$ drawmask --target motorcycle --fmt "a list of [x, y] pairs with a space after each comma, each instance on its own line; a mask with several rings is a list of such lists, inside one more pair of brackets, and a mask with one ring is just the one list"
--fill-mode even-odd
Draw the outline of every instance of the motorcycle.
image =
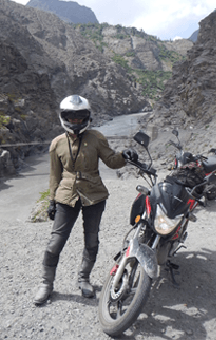
[[104, 333], [113, 336], [118, 336], [127, 329], [134, 323], [144, 307], [148, 299], [153, 282], [159, 275], [160, 266], [165, 265], [168, 267], [174, 284], [176, 284], [174, 273], [177, 266], [171, 262], [171, 259], [185, 241], [187, 237], [187, 228], [189, 221], [196, 222], [196, 217], [194, 214], [194, 210], [198, 204], [203, 205], [202, 195], [194, 195], [195, 190], [200, 187], [207, 184], [216, 184], [216, 178], [215, 171], [204, 177], [202, 182], [189, 189], [181, 184], [176, 182], [175, 177], [167, 176], [165, 181], [157, 183], [157, 172], [152, 166], [152, 159], [148, 149], [150, 137], [140, 130], [134, 137], [135, 141], [146, 149], [150, 159], [150, 164], [143, 164], [139, 162], [139, 158], [136, 162], [128, 161], [132, 165], [139, 169], [139, 175], [146, 180], [150, 188], [140, 185], [137, 186], [138, 195], [132, 205], [130, 216], [130, 222], [131, 226], [123, 240], [121, 249], [114, 258], [115, 262], [111, 269], [102, 289], [99, 300], [99, 321]]
[[[204, 168], [204, 169], [206, 175], [210, 173], [215, 170], [216, 170], [216, 149], [212, 148], [207, 152], [213, 154], [208, 157], [206, 157], [202, 155], [193, 155], [192, 153], [184, 151], [179, 139], [178, 134], [178, 130], [175, 129], [171, 132], [176, 136], [177, 140], [177, 143], [170, 139], [168, 143], [172, 145], [179, 151], [177, 151], [174, 159], [174, 163], [172, 169], [175, 170], [180, 168], [183, 167], [189, 163], [194, 162], [199, 166]], [[205, 198], [208, 200], [214, 200], [216, 197], [216, 186], [212, 184], [210, 185], [206, 185], [205, 188]]]

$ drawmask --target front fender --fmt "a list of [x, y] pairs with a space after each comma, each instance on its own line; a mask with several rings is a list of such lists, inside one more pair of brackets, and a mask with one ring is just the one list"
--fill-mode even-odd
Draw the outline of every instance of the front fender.
[[131, 258], [136, 258], [140, 264], [145, 270], [148, 276], [153, 279], [157, 277], [158, 277], [158, 267], [156, 255], [154, 251], [151, 248], [144, 244], [139, 244], [137, 239], [134, 239], [130, 241], [130, 242], [127, 250], [120, 262], [117, 270], [113, 280], [113, 285], [114, 289], [117, 288], [119, 281], [121, 278], [123, 274], [125, 267]]
[[137, 240], [133, 239], [130, 243], [129, 247], [130, 247], [129, 253], [129, 257], [135, 257], [143, 268], [144, 268], [150, 278], [156, 278], [158, 275], [158, 267], [156, 255], [155, 251], [153, 250], [145, 244], [139, 244]]

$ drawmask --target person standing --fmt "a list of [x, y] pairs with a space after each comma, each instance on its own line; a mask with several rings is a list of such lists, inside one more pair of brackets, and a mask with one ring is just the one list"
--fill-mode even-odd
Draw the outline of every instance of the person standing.
[[42, 280], [34, 300], [35, 305], [41, 305], [49, 298], [53, 290], [53, 285], [60, 254], [69, 236], [81, 210], [82, 213], [84, 238], [84, 246], [81, 264], [78, 275], [78, 284], [83, 297], [90, 298], [95, 296], [94, 288], [90, 282], [90, 274], [95, 263], [98, 251], [99, 241], [98, 233], [101, 219], [109, 194], [107, 189], [102, 182], [98, 168], [99, 158], [109, 167], [113, 169], [120, 168], [126, 165], [126, 159], [137, 160], [137, 153], [130, 148], [118, 153], [111, 149], [106, 138], [97, 130], [89, 129], [91, 118], [91, 108], [88, 100], [78, 95], [72, 95], [63, 99], [60, 104], [60, 112], [59, 116], [61, 124], [66, 132], [53, 139], [50, 148], [50, 205], [48, 211], [50, 219], [54, 221], [50, 239], [45, 249], [42, 267]]

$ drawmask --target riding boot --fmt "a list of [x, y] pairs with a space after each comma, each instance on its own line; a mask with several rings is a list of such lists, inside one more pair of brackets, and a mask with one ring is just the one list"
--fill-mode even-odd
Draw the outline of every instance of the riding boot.
[[95, 296], [94, 288], [93, 287], [90, 283], [90, 274], [95, 262], [96, 261], [90, 261], [86, 259], [83, 259], [82, 262], [80, 270], [78, 274], [78, 283], [82, 293], [82, 296], [87, 298], [91, 298]]
[[55, 277], [56, 270], [56, 266], [53, 267], [49, 266], [44, 266], [43, 264], [42, 271], [42, 281], [38, 291], [35, 297], [34, 302], [35, 305], [40, 305], [44, 303], [50, 296], [53, 290], [53, 284]]

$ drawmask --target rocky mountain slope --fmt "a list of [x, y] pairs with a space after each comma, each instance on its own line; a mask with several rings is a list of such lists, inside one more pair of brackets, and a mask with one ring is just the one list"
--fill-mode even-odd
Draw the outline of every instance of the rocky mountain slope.
[[170, 78], [173, 64], [177, 61], [185, 59], [188, 50], [193, 46], [193, 42], [186, 39], [184, 39], [173, 41], [162, 41], [153, 36], [149, 35], [142, 31], [138, 31], [135, 27], [126, 27], [119, 25], [114, 26], [106, 23], [100, 25], [94, 24], [82, 25], [80, 24], [74, 25], [74, 29], [89, 40], [93, 41], [98, 50], [100, 50], [103, 55], [107, 56], [120, 65], [126, 70], [128, 75], [132, 81], [133, 85], [138, 91], [142, 95], [154, 102], [155, 100], [159, 98], [166, 82]]
[[26, 5], [26, 6], [30, 6], [44, 11], [53, 13], [63, 20], [68, 22], [79, 23], [98, 23], [98, 21], [95, 15], [92, 10], [88, 7], [79, 5], [78, 3], [73, 1], [45, 0], [30, 0]]
[[[116, 114], [139, 110], [146, 105], [146, 101], [143, 97], [137, 103], [137, 95], [136, 90], [132, 88], [131, 82], [127, 77], [126, 73], [121, 67], [105, 56], [101, 56], [101, 52], [97, 50], [92, 42], [85, 39], [79, 34], [74, 29], [71, 25], [64, 22], [54, 15], [29, 7], [22, 6], [6, 0], [1, 0], [1, 28], [0, 37], [16, 47], [25, 60], [28, 69], [32, 69], [35, 73], [48, 77], [51, 89], [55, 94], [55, 105], [62, 98], [71, 93], [79, 93], [91, 99], [93, 111], [96, 113], [102, 112], [111, 113], [116, 111]], [[17, 91], [19, 89], [15, 86], [10, 92]], [[28, 77], [24, 80], [28, 83]]]
[[176, 126], [188, 126], [190, 125], [209, 126], [210, 121], [215, 118], [216, 106], [216, 85], [215, 81], [216, 67], [216, 12], [214, 12], [200, 22], [199, 34], [196, 42], [188, 53], [187, 60], [174, 64], [172, 76], [165, 86], [165, 90], [163, 96], [160, 101], [156, 104], [154, 112], [154, 123], [160, 126], [165, 126], [169, 125]]

